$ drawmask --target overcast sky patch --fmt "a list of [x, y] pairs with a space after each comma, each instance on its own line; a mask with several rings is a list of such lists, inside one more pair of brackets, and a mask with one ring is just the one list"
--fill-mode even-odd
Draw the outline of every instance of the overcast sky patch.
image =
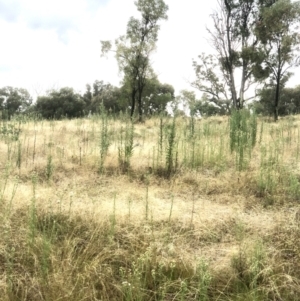
[[9, 64], [1, 63], [0, 66], [0, 73], [3, 73], [1, 72], [6, 73], [11, 72], [17, 70], [17, 67], [15, 66], [13, 66]]
[[87, 0], [86, 2], [88, 10], [91, 12], [96, 12], [99, 8], [108, 4], [109, 2], [109, 0]]
[[4, 0], [0, 0], [0, 18], [8, 22], [15, 22], [17, 21], [20, 10], [20, 4], [18, 1], [10, 0], [11, 1]]
[[67, 43], [69, 39], [69, 33], [72, 31], [79, 31], [81, 26], [93, 15], [95, 15], [99, 9], [107, 4], [110, 0], [80, 0], [76, 1], [68, 0], [46, 0], [42, 1], [38, 0], [0, 0], [0, 18], [5, 21], [11, 23], [23, 22], [25, 25], [34, 30], [54, 30], [58, 37], [58, 39], [64, 43]]
[[64, 18], [60, 16], [52, 17], [51, 16], [45, 17], [35, 16], [37, 17], [30, 18], [28, 21], [28, 26], [33, 29], [40, 30], [54, 30], [56, 33], [60, 41], [67, 43], [68, 41], [68, 35], [70, 31], [78, 31], [79, 28], [75, 21], [71, 18]]

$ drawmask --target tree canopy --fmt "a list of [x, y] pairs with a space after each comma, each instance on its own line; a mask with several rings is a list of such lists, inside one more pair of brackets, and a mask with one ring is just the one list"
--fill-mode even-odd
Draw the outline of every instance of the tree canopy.
[[298, 28], [300, 13], [300, 7], [299, 2], [292, 2], [289, 0], [279, 0], [277, 1], [273, 1], [272, 6], [268, 3], [260, 7], [260, 19], [256, 26], [256, 34], [262, 46], [262, 50], [264, 54], [264, 59], [261, 63], [261, 70], [264, 70], [266, 76], [268, 87], [275, 87], [275, 92], [273, 104], [274, 119], [277, 120], [279, 107], [280, 93], [291, 73], [289, 72], [290, 68], [298, 64], [299, 54], [299, 48], [300, 36]]
[[47, 119], [51, 119], [70, 118], [79, 117], [83, 116], [84, 104], [83, 99], [80, 94], [74, 92], [73, 88], [65, 87], [57, 91], [55, 90], [48, 91], [48, 95], [38, 97], [35, 106], [35, 110], [43, 117]]
[[[141, 15], [140, 19], [132, 17], [128, 21], [126, 34], [118, 38], [115, 43], [115, 47], [116, 59], [118, 63], [120, 71], [124, 76], [123, 82], [126, 82], [130, 90], [131, 100], [131, 116], [132, 118], [135, 111], [136, 103], [138, 103], [138, 110], [139, 120], [142, 121], [143, 109], [143, 104], [142, 100], [143, 96], [143, 92], [149, 80], [155, 77], [151, 66], [150, 57], [151, 53], [154, 51], [158, 37], [158, 32], [160, 28], [159, 21], [167, 19], [167, 14], [168, 7], [163, 0], [139, 0], [134, 3]], [[110, 41], [101, 41], [103, 54], [108, 52], [112, 46]]]
[[[209, 95], [210, 101], [219, 107], [222, 102], [226, 103], [230, 102], [232, 107], [236, 109], [243, 107], [246, 101], [245, 94], [253, 83], [276, 87], [273, 104], [275, 121], [278, 117], [278, 107], [281, 88], [291, 74], [288, 70], [299, 63], [298, 48], [300, 39], [298, 29], [300, 12], [299, 7], [299, 2], [293, 2], [287, 0], [219, 0], [219, 9], [212, 14], [213, 27], [208, 30], [211, 44], [215, 51], [215, 55], [202, 54], [193, 63], [196, 76], [192, 86]], [[238, 80], [240, 84], [236, 85]], [[256, 96], [252, 95], [250, 99]]]
[[0, 89], [0, 106], [2, 113], [2, 118], [6, 119], [10, 119], [13, 114], [19, 113], [25, 110], [30, 106], [32, 102], [32, 98], [27, 90], [22, 88], [16, 88], [9, 86], [7, 86]]

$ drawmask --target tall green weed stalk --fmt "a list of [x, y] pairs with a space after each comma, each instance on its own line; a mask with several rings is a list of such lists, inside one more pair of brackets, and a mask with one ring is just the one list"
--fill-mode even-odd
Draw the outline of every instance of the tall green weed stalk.
[[279, 155], [277, 147], [271, 147], [261, 146], [261, 154], [260, 171], [257, 183], [258, 185], [258, 191], [260, 196], [265, 197], [271, 196], [275, 193], [278, 186], [279, 178], [278, 176], [280, 172], [279, 163], [280, 162]]
[[242, 170], [246, 168], [249, 161], [251, 157], [251, 153], [256, 143], [257, 129], [257, 119], [255, 114], [250, 114], [250, 112], [246, 110], [236, 110], [232, 112], [230, 119], [230, 151], [236, 153], [236, 165], [238, 170]]
[[10, 174], [10, 166], [9, 162], [7, 162], [5, 167], [4, 172], [1, 179], [0, 180], [0, 205], [4, 202], [5, 198], [4, 196], [8, 185]]
[[14, 123], [4, 122], [0, 126], [0, 136], [5, 142], [12, 141], [16, 141], [19, 139], [20, 131], [21, 133], [20, 124], [18, 128]]
[[19, 169], [21, 168], [22, 156], [22, 146], [20, 141], [18, 141], [17, 157], [16, 164], [16, 165], [18, 168]]
[[32, 187], [33, 195], [31, 200], [31, 204], [29, 210], [29, 219], [28, 223], [29, 229], [29, 233], [28, 237], [29, 241], [29, 245], [32, 246], [35, 240], [36, 233], [37, 229], [36, 230], [37, 225], [37, 221], [36, 202], [36, 193], [37, 179], [38, 181], [37, 175], [34, 174], [32, 177]]
[[176, 137], [176, 120], [174, 116], [172, 124], [167, 128], [166, 133], [167, 138], [166, 159], [166, 166], [167, 176], [170, 177], [170, 175], [176, 171], [177, 163], [177, 157], [176, 148], [177, 144]]
[[189, 119], [189, 138], [193, 139], [195, 135], [195, 118], [193, 114]]
[[101, 128], [100, 147], [100, 161], [99, 172], [102, 173], [103, 173], [104, 167], [104, 162], [107, 156], [108, 151], [110, 144], [110, 140], [108, 132], [108, 119], [103, 103], [101, 106]]
[[133, 146], [134, 130], [134, 123], [131, 121], [126, 123], [125, 129], [121, 128], [121, 132], [118, 151], [118, 156], [119, 164], [122, 170], [122, 171], [126, 172], [129, 170], [130, 166], [130, 161], [133, 154], [134, 144]]
[[47, 159], [47, 163], [45, 173], [47, 181], [50, 181], [52, 177], [54, 171], [54, 167], [52, 159], [52, 155], [50, 154], [49, 154]]
[[159, 157], [162, 158], [163, 148], [164, 135], [163, 130], [164, 128], [163, 117], [164, 116], [160, 115], [159, 132]]
[[198, 300], [204, 301], [208, 301], [209, 299], [208, 291], [212, 278], [208, 269], [208, 265], [206, 261], [203, 259], [202, 258], [200, 262], [197, 266], [196, 272], [199, 279], [198, 282]]

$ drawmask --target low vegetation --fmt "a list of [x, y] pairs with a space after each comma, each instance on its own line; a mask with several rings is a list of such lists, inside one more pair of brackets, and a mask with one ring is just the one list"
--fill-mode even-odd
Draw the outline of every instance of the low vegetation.
[[115, 118], [103, 114], [86, 119], [53, 121], [11, 120], [0, 124], [0, 229], [0, 300], [73, 300], [202, 300], [236, 301], [241, 300], [278, 300], [293, 301], [300, 300], [300, 211], [297, 211], [300, 197], [300, 145], [299, 116], [284, 117], [276, 123], [244, 113], [230, 117], [213, 117], [202, 120], [178, 117], [174, 119], [163, 116], [147, 120], [142, 124], [135, 124], [123, 117]]

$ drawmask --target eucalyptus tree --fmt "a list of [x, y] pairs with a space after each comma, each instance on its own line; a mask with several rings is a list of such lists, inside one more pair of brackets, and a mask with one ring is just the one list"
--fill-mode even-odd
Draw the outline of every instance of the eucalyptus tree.
[[195, 71], [196, 77], [196, 81], [192, 82], [192, 86], [205, 94], [208, 101], [212, 103], [218, 107], [224, 103], [230, 103], [230, 98], [227, 84], [222, 76], [219, 76], [220, 68], [218, 60], [211, 54], [207, 55], [203, 53], [198, 56], [199, 61], [193, 60], [193, 66]]
[[[175, 91], [173, 86], [165, 83], [161, 83], [155, 75], [154, 77], [148, 78], [145, 86], [143, 90], [142, 96], [143, 116], [147, 115], [150, 116], [154, 114], [158, 114], [164, 112], [167, 106], [167, 103], [174, 100], [175, 96]], [[123, 80], [120, 95], [122, 100], [127, 99], [127, 103], [131, 95], [131, 90], [130, 81]]]
[[275, 91], [273, 107], [274, 119], [276, 122], [278, 119], [278, 114], [280, 97], [280, 93], [284, 87], [286, 82], [292, 73], [289, 71], [291, 67], [299, 65], [299, 48], [300, 38], [299, 29], [300, 5], [299, 1], [293, 2], [289, 0], [265, 1], [260, 0], [263, 4], [260, 9], [260, 19], [256, 26], [256, 33], [260, 42], [263, 46], [264, 55], [264, 59], [261, 65], [261, 69], [267, 71], [268, 87], [274, 87]]
[[212, 14], [213, 27], [208, 30], [211, 43], [217, 55], [207, 55], [203, 54], [199, 56], [199, 61], [194, 60], [193, 64], [197, 79], [191, 84], [201, 91], [210, 95], [210, 100], [218, 105], [222, 102], [232, 102], [234, 108], [238, 109], [244, 105], [245, 99], [245, 93], [253, 83], [262, 84], [268, 83], [268, 86], [276, 86], [276, 91], [274, 101], [274, 119], [278, 119], [278, 106], [280, 95], [280, 90], [284, 85], [291, 74], [288, 72], [291, 67], [299, 64], [299, 58], [297, 54], [299, 43], [298, 27], [299, 23], [299, 1], [293, 2], [289, 0], [219, 0], [219, 9]]
[[[131, 117], [133, 117], [137, 100], [138, 108], [139, 121], [142, 121], [143, 110], [142, 103], [142, 94], [148, 80], [155, 76], [151, 67], [150, 55], [155, 49], [158, 38], [158, 32], [160, 28], [160, 20], [167, 20], [167, 15], [168, 7], [163, 0], [138, 0], [134, 3], [141, 15], [140, 19], [133, 17], [131, 17], [127, 24], [127, 30], [125, 35], [119, 37], [115, 42], [115, 48], [116, 58], [119, 66], [119, 70], [123, 73], [124, 77], [129, 84], [131, 97]], [[112, 45], [110, 41], [101, 41], [102, 47], [102, 54], [106, 53], [112, 49]]]
[[[292, 87], [285, 87], [280, 89], [280, 101], [278, 104], [278, 114], [282, 116], [294, 114], [300, 114], [300, 85], [290, 88]], [[276, 93], [276, 87], [267, 86], [260, 90], [259, 91], [259, 101], [253, 104], [256, 113], [268, 115], [274, 115], [274, 100]]]
[[92, 99], [90, 109], [93, 113], [99, 113], [100, 111], [101, 106], [103, 105], [106, 110], [113, 113], [117, 113], [121, 111], [126, 109], [122, 104], [120, 100], [120, 90], [119, 88], [114, 86], [109, 83], [104, 83], [104, 81], [102, 81], [96, 80], [93, 84], [93, 88]]
[[[254, 32], [255, 24], [258, 17], [258, 8], [256, 0], [218, 0], [219, 9], [213, 12], [212, 17], [213, 25], [211, 29], [207, 28], [210, 38], [210, 42], [215, 51], [216, 55], [207, 55], [203, 54], [199, 56], [199, 63], [195, 59], [193, 64], [197, 79], [191, 84], [196, 88], [211, 95], [211, 100], [219, 106], [221, 101], [232, 101], [233, 107], [238, 109], [244, 105], [245, 99], [245, 93], [253, 82], [254, 79], [253, 74], [258, 61], [260, 61], [264, 58], [257, 47], [258, 40]], [[237, 84], [238, 79], [240, 81], [239, 88]], [[217, 71], [220, 71], [221, 77], [220, 76]]]
[[9, 119], [16, 113], [24, 112], [27, 108], [29, 108], [32, 103], [32, 98], [27, 90], [22, 88], [17, 88], [9, 86], [7, 86], [0, 89], [0, 111], [2, 111], [2, 116], [0, 116], [4, 119]]
[[83, 98], [80, 94], [75, 92], [73, 88], [68, 87], [64, 87], [59, 90], [52, 90], [48, 91], [47, 95], [43, 96], [39, 96], [35, 104], [35, 111], [40, 114], [43, 118], [50, 119], [72, 118], [81, 117], [83, 116], [85, 107], [85, 103]]

